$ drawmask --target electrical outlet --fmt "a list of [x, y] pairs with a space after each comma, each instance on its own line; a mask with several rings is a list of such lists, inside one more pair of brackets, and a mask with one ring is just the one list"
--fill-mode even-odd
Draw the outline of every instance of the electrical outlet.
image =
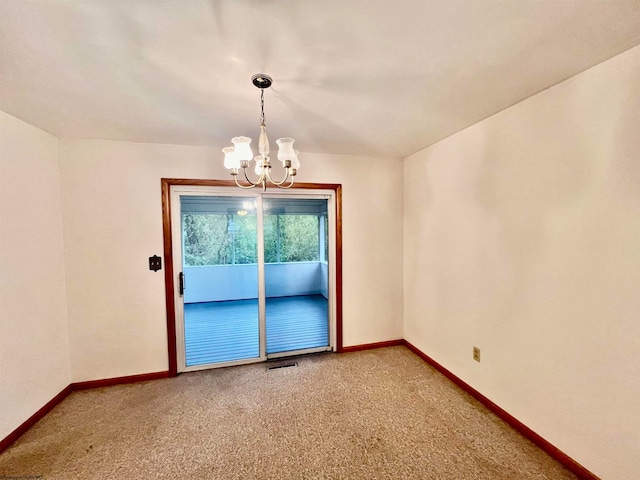
[[480, 349], [477, 347], [473, 347], [473, 359], [478, 362], [480, 362]]

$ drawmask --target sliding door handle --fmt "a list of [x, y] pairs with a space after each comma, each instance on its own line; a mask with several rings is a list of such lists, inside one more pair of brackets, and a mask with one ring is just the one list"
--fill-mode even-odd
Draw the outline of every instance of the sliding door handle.
[[178, 281], [179, 279], [179, 293], [180, 295], [184, 295], [184, 293], [186, 286], [185, 281], [185, 277], [183, 272], [181, 272], [180, 271]]

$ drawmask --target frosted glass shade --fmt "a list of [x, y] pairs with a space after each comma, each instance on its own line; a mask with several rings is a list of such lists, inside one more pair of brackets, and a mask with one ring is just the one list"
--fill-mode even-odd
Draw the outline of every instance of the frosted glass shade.
[[224, 167], [228, 169], [240, 169], [240, 160], [236, 156], [234, 151], [234, 147], [226, 147], [221, 150], [224, 154]]
[[295, 156], [294, 158], [291, 162], [291, 168], [298, 169], [300, 168], [300, 162], [298, 158], [299, 151], [295, 149], [294, 154], [295, 152]]
[[234, 152], [235, 158], [239, 161], [245, 160], [250, 161], [253, 157], [253, 153], [250, 146], [251, 141], [252, 140], [248, 137], [241, 136], [232, 138], [232, 142], [234, 145]]
[[293, 163], [296, 158], [296, 154], [293, 148], [293, 144], [295, 140], [292, 138], [286, 137], [277, 139], [276, 142], [279, 148], [278, 153], [278, 159], [284, 164], [287, 159]]

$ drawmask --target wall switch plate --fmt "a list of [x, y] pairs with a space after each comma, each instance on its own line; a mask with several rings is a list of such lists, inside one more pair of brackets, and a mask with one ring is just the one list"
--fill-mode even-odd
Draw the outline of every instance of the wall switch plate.
[[473, 359], [478, 362], [480, 362], [480, 349], [477, 347], [473, 347]]

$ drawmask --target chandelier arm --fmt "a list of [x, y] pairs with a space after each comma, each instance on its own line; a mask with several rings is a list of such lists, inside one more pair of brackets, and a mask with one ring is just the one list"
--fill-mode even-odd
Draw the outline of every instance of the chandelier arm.
[[270, 182], [275, 185], [279, 187], [285, 183], [290, 177], [294, 177], [289, 173], [289, 169], [287, 167], [285, 177], [280, 181], [279, 182], [272, 179], [271, 175], [270, 174], [268, 170], [267, 172], [267, 177]]
[[255, 187], [259, 185], [260, 183], [259, 181], [255, 182], [255, 183], [249, 179], [248, 175], [247, 174], [247, 168], [243, 168], [243, 174], [246, 181], [253, 187]]
[[290, 176], [291, 179], [289, 184], [284, 186], [280, 185], [278, 185], [278, 188], [286, 189], [289, 188], [293, 185], [295, 180], [295, 176], [293, 175]]
[[234, 175], [234, 180], [237, 186], [243, 189], [250, 189], [255, 187], [260, 184], [253, 184], [253, 183], [249, 181], [250, 184], [248, 185], [242, 185], [238, 180], [237, 175]]
[[246, 168], [243, 168], [243, 173], [246, 181], [254, 187], [259, 185], [261, 184], [261, 180], [260, 182], [262, 176], [255, 182], [249, 179]]
[[248, 176], [246, 167], [243, 167], [243, 173], [246, 180], [251, 186], [250, 188], [256, 187], [260, 185], [264, 187], [265, 179], [266, 178], [269, 178], [268, 175], [265, 177], [265, 171], [264, 167], [262, 172], [256, 181], [257, 182], [253, 182]]

